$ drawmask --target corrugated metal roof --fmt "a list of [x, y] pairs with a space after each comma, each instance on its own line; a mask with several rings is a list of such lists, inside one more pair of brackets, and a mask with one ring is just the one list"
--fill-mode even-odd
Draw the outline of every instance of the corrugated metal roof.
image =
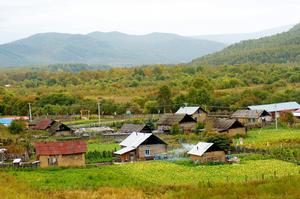
[[42, 155], [61, 155], [74, 154], [85, 153], [87, 149], [87, 146], [85, 141], [73, 140], [69, 141], [51, 142], [39, 142], [35, 143], [36, 153], [37, 156]]
[[270, 104], [258, 105], [248, 106], [249, 109], [254, 110], [266, 110], [268, 112], [273, 112], [280, 111], [291, 110], [300, 109], [300, 105], [296, 102], [284, 102], [282, 103], [276, 103]]
[[201, 107], [197, 106], [193, 107], [180, 107], [179, 110], [174, 114], [186, 114], [191, 115], [195, 114], [198, 110], [199, 109], [201, 109], [204, 113], [204, 111]]
[[201, 142], [200, 142], [192, 148], [192, 149], [187, 153], [191, 155], [202, 156], [213, 144], [214, 143]]
[[179, 124], [181, 121], [185, 119], [190, 120], [190, 122], [195, 122], [196, 124], [196, 120], [189, 115], [185, 114], [165, 114], [161, 116], [157, 122], [158, 125], [169, 125], [171, 126], [175, 124]]
[[263, 115], [269, 115], [270, 117], [270, 114], [264, 110], [237, 110], [237, 111], [233, 113], [231, 117], [234, 118], [256, 118], [256, 119], [262, 116]]
[[215, 130], [220, 131], [224, 131], [229, 129], [233, 127], [234, 126], [236, 126], [243, 127], [243, 126], [239, 121], [235, 119], [221, 118], [216, 118], [213, 122], [213, 126]]
[[123, 124], [123, 125], [120, 130], [120, 132], [125, 133], [140, 132], [147, 126], [144, 124]]
[[127, 147], [126, 147], [114, 152], [114, 154], [119, 155], [121, 155], [129, 152], [135, 149], [135, 148], [129, 146]]
[[33, 128], [33, 129], [38, 130], [45, 130], [50, 127], [51, 124], [55, 122], [54, 121], [50, 119], [43, 119], [39, 121]]
[[120, 143], [121, 146], [130, 147], [136, 148], [146, 140], [153, 134], [151, 133], [144, 133], [134, 132], [132, 133], [124, 140]]

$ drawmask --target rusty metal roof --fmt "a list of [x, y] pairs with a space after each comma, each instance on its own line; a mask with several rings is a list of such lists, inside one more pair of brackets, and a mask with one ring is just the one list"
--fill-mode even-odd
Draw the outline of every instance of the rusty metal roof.
[[44, 155], [59, 155], [76, 154], [85, 153], [87, 150], [87, 145], [85, 141], [75, 140], [70, 140], [72, 141], [68, 141], [50, 142], [39, 142], [35, 143], [36, 153], [37, 156]]
[[234, 118], [254, 118], [256, 119], [263, 116], [268, 116], [266, 115], [270, 116], [270, 115], [267, 111], [263, 110], [237, 110], [237, 111], [233, 113], [231, 117]]
[[33, 128], [33, 129], [38, 130], [45, 130], [50, 127], [50, 126], [54, 121], [50, 119], [43, 119], [41, 120], [37, 123], [36, 124]]

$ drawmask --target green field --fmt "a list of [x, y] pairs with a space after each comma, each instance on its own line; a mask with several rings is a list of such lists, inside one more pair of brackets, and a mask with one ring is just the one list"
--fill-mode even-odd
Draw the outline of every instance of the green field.
[[300, 129], [294, 128], [279, 128], [277, 131], [275, 128], [269, 127], [268, 128], [262, 129], [256, 129], [248, 131], [248, 135], [244, 140], [244, 141], [243, 145], [248, 147], [251, 148], [269, 148], [281, 146], [281, 145], [286, 146], [290, 145], [291, 146], [295, 144], [300, 143]]
[[117, 151], [120, 147], [119, 144], [115, 143], [88, 143], [88, 151], [114, 151], [116, 149]]

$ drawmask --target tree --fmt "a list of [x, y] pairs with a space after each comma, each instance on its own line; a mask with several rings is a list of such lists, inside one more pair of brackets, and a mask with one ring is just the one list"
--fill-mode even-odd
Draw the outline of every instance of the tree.
[[180, 133], [180, 129], [179, 124], [176, 124], [172, 125], [170, 133], [173, 134], [179, 134]]
[[165, 85], [161, 87], [160, 86], [157, 96], [157, 100], [160, 107], [162, 108], [164, 113], [167, 111], [165, 110], [170, 110], [171, 106], [169, 106], [171, 103], [171, 96], [172, 96], [170, 88], [166, 85]]
[[144, 112], [147, 113], [153, 114], [158, 113], [158, 105], [157, 101], [153, 100], [149, 100], [151, 101], [147, 101], [144, 106]]
[[228, 150], [230, 147], [231, 140], [227, 137], [223, 135], [218, 135], [214, 136], [211, 136], [206, 138], [205, 141], [207, 142], [214, 143], [214, 147], [216, 147], [221, 150]]
[[8, 129], [10, 130], [8, 131], [12, 134], [18, 134], [24, 131], [25, 129], [25, 122], [20, 120], [13, 120], [11, 124]]

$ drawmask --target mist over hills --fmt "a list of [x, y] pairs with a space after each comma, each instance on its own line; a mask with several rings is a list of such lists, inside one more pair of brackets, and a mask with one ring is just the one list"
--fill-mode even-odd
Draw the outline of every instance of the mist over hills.
[[201, 65], [222, 65], [226, 64], [230, 65], [234, 64], [253, 63], [257, 64], [270, 63], [300, 63], [300, 24], [296, 24], [293, 28], [286, 32], [258, 39], [243, 41], [239, 43], [230, 46], [221, 51], [193, 60], [192, 64]]
[[44, 65], [60, 63], [74, 63], [95, 64], [114, 65], [127, 66], [145, 64], [158, 64], [156, 63], [168, 64], [188, 62], [194, 58], [212, 53], [222, 49], [227, 45], [222, 43], [206, 40], [201, 40], [168, 33], [153, 33], [145, 35], [130, 35], [118, 32], [93, 32], [85, 35], [79, 34], [51, 33], [42, 33], [9, 43], [0, 45], [0, 66], [5, 66]]
[[205, 35], [193, 36], [193, 38], [210, 40], [213, 41], [215, 41], [227, 44], [232, 44], [237, 43], [241, 41], [252, 39], [258, 39], [263, 37], [270, 36], [287, 31], [293, 27], [295, 25], [284, 25], [286, 26], [282, 26], [264, 30], [255, 32], [247, 33], [242, 33], [222, 34], [213, 34]]

